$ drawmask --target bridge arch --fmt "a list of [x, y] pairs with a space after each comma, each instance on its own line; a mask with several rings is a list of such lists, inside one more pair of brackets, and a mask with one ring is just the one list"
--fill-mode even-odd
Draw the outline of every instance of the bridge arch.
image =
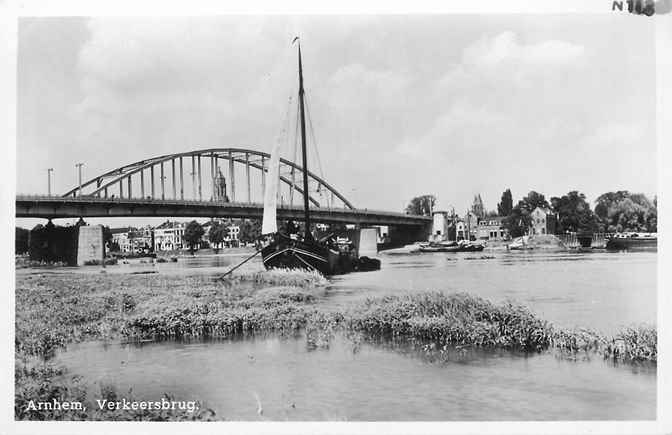
[[[221, 172], [220, 162], [224, 161], [229, 164], [225, 174], [227, 200], [231, 202], [244, 202], [253, 203], [251, 168], [261, 175], [261, 191], [263, 192], [270, 154], [260, 151], [238, 148], [211, 148], [180, 153], [163, 155], [135, 162], [106, 172], [90, 179], [78, 186], [65, 193], [63, 197], [107, 197], [118, 194], [118, 198], [179, 199], [190, 199], [203, 201], [204, 190], [207, 198], [208, 188], [212, 194], [210, 201], [224, 201], [215, 195], [217, 178]], [[316, 207], [339, 208], [354, 209], [353, 205], [339, 192], [326, 181], [312, 172], [308, 170], [309, 186], [308, 199]], [[280, 162], [280, 179], [288, 192], [290, 204], [294, 202], [294, 192], [304, 196], [302, 185], [302, 167], [281, 157]], [[244, 172], [244, 182], [246, 201], [237, 201], [236, 174], [242, 165]], [[184, 177], [185, 161], [192, 171], [187, 174], [191, 177], [191, 182]], [[210, 169], [202, 168], [202, 159], [209, 161]], [[189, 198], [186, 187], [191, 187], [193, 197]], [[166, 190], [165, 180], [170, 180], [171, 186]], [[145, 182], [145, 174], [149, 175], [149, 187]], [[157, 187], [156, 181], [156, 171], [160, 179]], [[209, 176], [204, 185], [203, 175]], [[312, 192], [320, 194], [320, 200]], [[165, 164], [169, 165], [167, 176]]]

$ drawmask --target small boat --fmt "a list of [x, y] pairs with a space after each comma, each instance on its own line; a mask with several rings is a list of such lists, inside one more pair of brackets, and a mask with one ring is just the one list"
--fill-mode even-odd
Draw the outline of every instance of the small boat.
[[310, 220], [306, 135], [304, 89], [300, 42], [298, 46], [298, 64], [299, 86], [298, 96], [300, 123], [302, 159], [304, 222], [304, 234], [285, 234], [278, 231], [276, 218], [279, 175], [279, 141], [274, 146], [270, 160], [264, 202], [264, 211], [262, 225], [262, 234], [270, 237], [270, 243], [261, 250], [264, 267], [268, 269], [278, 268], [301, 269], [320, 272], [324, 275], [336, 275], [358, 270], [380, 270], [380, 260], [365, 257], [359, 258], [356, 249], [350, 241], [330, 235], [319, 240], [315, 239], [310, 230]]
[[482, 243], [474, 242], [469, 242], [462, 240], [460, 242], [450, 241], [420, 243], [419, 248], [419, 252], [474, 252], [483, 251], [485, 247]]
[[617, 234], [609, 238], [606, 243], [606, 249], [609, 250], [639, 250], [637, 249], [650, 250], [657, 249], [657, 233], [626, 233], [624, 234]]
[[529, 236], [524, 236], [517, 238], [510, 243], [507, 247], [508, 250], [528, 250], [533, 249], [533, 247], [529, 245]]
[[459, 251], [460, 247], [457, 242], [451, 241], [441, 241], [437, 242], [425, 242], [419, 244], [419, 252], [455, 252]]
[[485, 247], [483, 244], [477, 243], [469, 243], [462, 246], [461, 252], [478, 252], [483, 251]]
[[458, 252], [476, 252], [483, 251], [485, 247], [485, 245], [484, 244], [472, 241], [461, 240], [458, 244], [459, 248]]

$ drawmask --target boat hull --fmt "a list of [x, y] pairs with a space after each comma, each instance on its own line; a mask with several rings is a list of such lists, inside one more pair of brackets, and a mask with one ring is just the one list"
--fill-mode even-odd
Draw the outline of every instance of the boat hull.
[[420, 246], [419, 249], [420, 252], [475, 252], [484, 250], [484, 245], [455, 245], [451, 246], [447, 245], [429, 245], [427, 246]]
[[629, 237], [615, 238], [617, 237], [607, 240], [606, 247], [607, 250], [636, 250], [640, 249], [647, 250], [653, 250], [657, 249], [657, 238], [643, 238]]
[[262, 249], [262, 259], [265, 269], [300, 269], [310, 271], [317, 271], [325, 275], [333, 275], [344, 274], [356, 271], [370, 271], [380, 269], [380, 260], [366, 257], [357, 258], [352, 252], [341, 252], [330, 247], [325, 243], [314, 241], [306, 241], [295, 239], [279, 234], [270, 244]]
[[282, 268], [289, 269], [301, 269], [311, 271], [318, 271], [323, 274], [327, 275], [331, 275], [335, 273], [339, 262], [339, 256], [338, 252], [330, 250], [329, 248], [316, 242], [306, 242], [283, 237], [278, 237], [267, 246], [263, 248], [261, 253], [264, 265], [266, 269]]

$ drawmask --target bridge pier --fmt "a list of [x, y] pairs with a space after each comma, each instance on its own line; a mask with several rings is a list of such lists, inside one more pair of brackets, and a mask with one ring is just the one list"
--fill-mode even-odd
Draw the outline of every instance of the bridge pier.
[[377, 242], [378, 228], [361, 228], [358, 230], [358, 234], [357, 247], [359, 256], [375, 257], [378, 253]]
[[44, 227], [31, 230], [29, 234], [29, 255], [31, 260], [53, 262], [63, 262], [70, 266], [83, 265], [86, 261], [93, 260], [103, 261], [104, 254], [102, 225], [87, 226], [81, 218], [77, 225], [70, 227], [55, 226], [50, 218]]
[[141, 198], [144, 199], [145, 199], [144, 180], [144, 170], [140, 170], [140, 180]]
[[155, 191], [154, 170], [154, 166], [153, 164], [150, 168], [151, 189], [151, 198], [152, 200], [155, 199]]

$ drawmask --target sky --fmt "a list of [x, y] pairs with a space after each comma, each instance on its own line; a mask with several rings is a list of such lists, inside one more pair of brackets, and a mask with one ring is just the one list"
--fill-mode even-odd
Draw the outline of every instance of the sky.
[[[295, 35], [301, 36], [306, 90], [324, 177], [357, 207], [400, 212], [414, 195], [436, 194], [439, 208], [465, 210], [479, 193], [488, 210], [495, 209], [503, 190], [511, 188], [515, 203], [532, 189], [551, 197], [579, 189], [591, 201], [606, 191], [622, 189], [654, 195], [656, 191], [655, 54], [653, 21], [625, 14], [559, 15], [492, 15], [231, 16], [144, 18], [22, 18], [19, 23], [17, 107], [17, 193], [47, 193], [47, 168], [54, 168], [52, 189], [62, 194], [77, 184], [76, 162], [84, 162], [84, 180], [121, 165], [163, 154], [217, 147], [244, 147], [268, 152], [285, 129], [288, 97], [296, 93], [296, 47], [290, 44]], [[121, 225], [141, 223], [136, 219], [118, 218], [100, 222]], [[40, 221], [17, 219], [20, 226]], [[291, 151], [283, 148], [283, 157], [290, 157]]]

